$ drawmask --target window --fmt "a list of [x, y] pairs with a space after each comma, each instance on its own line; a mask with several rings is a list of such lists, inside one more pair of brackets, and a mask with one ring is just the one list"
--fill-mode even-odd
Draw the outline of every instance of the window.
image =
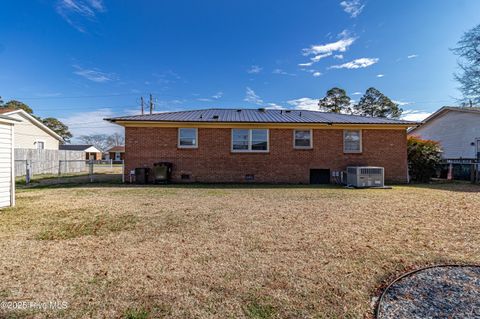
[[36, 148], [39, 149], [44, 149], [45, 147], [45, 142], [41, 141], [36, 141]]
[[178, 147], [181, 148], [196, 148], [198, 145], [198, 139], [197, 137], [198, 133], [196, 128], [179, 128], [178, 133]]
[[294, 130], [294, 148], [303, 149], [307, 149], [312, 148], [312, 130]]
[[269, 148], [268, 142], [269, 138], [269, 133], [268, 129], [232, 129], [232, 152], [268, 152]]
[[344, 152], [347, 153], [361, 153], [362, 151], [362, 134], [361, 130], [344, 130]]

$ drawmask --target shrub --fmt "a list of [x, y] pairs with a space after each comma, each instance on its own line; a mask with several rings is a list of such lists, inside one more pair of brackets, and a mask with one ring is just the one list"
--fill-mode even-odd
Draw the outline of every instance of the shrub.
[[412, 180], [420, 182], [427, 182], [435, 175], [436, 169], [440, 162], [441, 148], [438, 142], [430, 140], [424, 140], [412, 135], [407, 141], [407, 146], [409, 169], [410, 176]]

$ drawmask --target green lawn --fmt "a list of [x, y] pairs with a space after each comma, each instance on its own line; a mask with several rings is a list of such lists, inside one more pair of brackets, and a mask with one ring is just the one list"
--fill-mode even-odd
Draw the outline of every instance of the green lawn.
[[361, 318], [372, 314], [371, 302], [387, 279], [405, 270], [429, 264], [447, 262], [478, 263], [480, 256], [480, 187], [468, 184], [445, 184], [426, 186], [400, 186], [390, 190], [354, 190], [335, 187], [255, 186], [217, 186], [199, 185], [142, 187], [115, 185], [30, 189], [17, 190], [17, 207], [0, 212], [0, 301], [67, 302], [66, 309], [0, 310], [0, 317], [25, 318], [159, 318]]

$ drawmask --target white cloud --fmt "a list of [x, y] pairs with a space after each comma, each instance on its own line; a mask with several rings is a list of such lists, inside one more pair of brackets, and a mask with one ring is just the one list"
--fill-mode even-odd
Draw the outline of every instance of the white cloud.
[[377, 74], [376, 76], [377, 78], [381, 78], [385, 76], [384, 74]]
[[290, 73], [287, 72], [281, 69], [277, 68], [272, 71], [273, 74], [281, 75], [296, 76], [296, 74]]
[[[108, 108], [104, 108], [89, 112], [84, 112], [74, 113], [68, 117], [59, 119], [68, 126], [71, 133], [72, 133], [75, 139], [82, 135], [103, 134], [123, 133], [123, 128], [118, 125], [113, 124], [103, 120], [105, 118], [113, 117], [117, 115], [110, 109]], [[138, 115], [138, 109], [136, 113]]]
[[213, 99], [218, 99], [222, 98], [223, 94], [224, 93], [220, 91], [218, 92], [213, 95], [212, 96]]
[[314, 77], [318, 77], [322, 75], [322, 73], [317, 71], [312, 74]]
[[362, 4], [360, 0], [345, 0], [340, 3], [344, 11], [350, 15], [350, 17], [354, 18], [358, 16], [361, 13], [365, 6], [366, 5]]
[[408, 104], [413, 104], [412, 102], [408, 102], [396, 100], [393, 100], [391, 101], [399, 105], [399, 106], [410, 105]]
[[344, 58], [343, 54], [339, 54], [332, 56], [336, 59], [343, 59]]
[[304, 67], [307, 67], [313, 65], [313, 62], [309, 62], [305, 63], [301, 63], [297, 65], [299, 66]]
[[263, 69], [263, 68], [257, 65], [252, 65], [247, 71], [247, 73], [252, 74], [256, 74], [260, 73]]
[[338, 69], [346, 68], [347, 69], [354, 69], [365, 68], [377, 63], [380, 60], [377, 58], [361, 58], [339, 65], [334, 65], [329, 67], [329, 68]]
[[76, 29], [81, 32], [86, 32], [86, 31], [83, 25], [85, 21], [91, 20], [89, 21], [95, 20], [98, 13], [106, 11], [106, 8], [102, 0], [59, 0], [56, 5], [56, 10], [59, 15], [69, 24]]
[[314, 99], [306, 97], [302, 98], [287, 101], [288, 104], [292, 106], [296, 109], [305, 110], [314, 110], [318, 111], [319, 109], [318, 103], [318, 99]]
[[410, 54], [412, 55], [408, 55], [407, 58], [410, 59], [416, 58], [419, 56], [416, 54]]
[[268, 103], [266, 107], [266, 109], [273, 109], [278, 110], [285, 109], [285, 108], [275, 103]]
[[[205, 102], [212, 102], [214, 100], [218, 100], [222, 98], [223, 94], [223, 92], [219, 91], [210, 97], [206, 98], [199, 98], [195, 99], [198, 101]], [[196, 96], [198, 96], [197, 94]]]
[[309, 48], [307, 48], [303, 49], [303, 53], [305, 56], [327, 54], [327, 53], [331, 54], [334, 52], [345, 52], [348, 48], [349, 46], [353, 44], [356, 39], [352, 37], [348, 37], [339, 40], [335, 42], [319, 45], [313, 45]]
[[77, 69], [73, 72], [73, 73], [91, 81], [95, 82], [100, 83], [111, 81], [115, 79], [117, 77], [113, 74], [110, 74], [102, 72], [97, 69], [85, 69], [77, 65], [73, 65], [73, 68]]
[[359, 92], [355, 92], [351, 95], [361, 95], [364, 93]]
[[402, 115], [401, 118], [402, 120], [415, 121], [421, 121], [425, 119], [432, 114], [431, 112], [427, 112], [419, 110], [405, 110]]
[[332, 55], [332, 54], [330, 51], [329, 53], [321, 54], [317, 55], [312, 58], [311, 57], [311, 61], [315, 63], [326, 57], [328, 57]]
[[244, 100], [244, 101], [255, 104], [260, 105], [263, 103], [263, 100], [256, 94], [254, 90], [249, 87], [247, 87], [246, 90], [246, 94]]

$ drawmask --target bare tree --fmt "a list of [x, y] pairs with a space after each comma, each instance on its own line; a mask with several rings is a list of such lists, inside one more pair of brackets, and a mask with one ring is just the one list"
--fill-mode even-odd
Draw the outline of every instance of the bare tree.
[[478, 25], [465, 33], [457, 44], [457, 47], [452, 51], [460, 57], [458, 62], [460, 73], [455, 74], [455, 78], [460, 84], [460, 90], [463, 96], [462, 102], [465, 104], [472, 103], [480, 103], [480, 25]]
[[124, 136], [117, 133], [111, 135], [103, 134], [83, 135], [78, 138], [82, 143], [95, 146], [95, 147], [103, 152], [107, 151], [109, 149], [114, 146], [119, 146], [124, 144]]

